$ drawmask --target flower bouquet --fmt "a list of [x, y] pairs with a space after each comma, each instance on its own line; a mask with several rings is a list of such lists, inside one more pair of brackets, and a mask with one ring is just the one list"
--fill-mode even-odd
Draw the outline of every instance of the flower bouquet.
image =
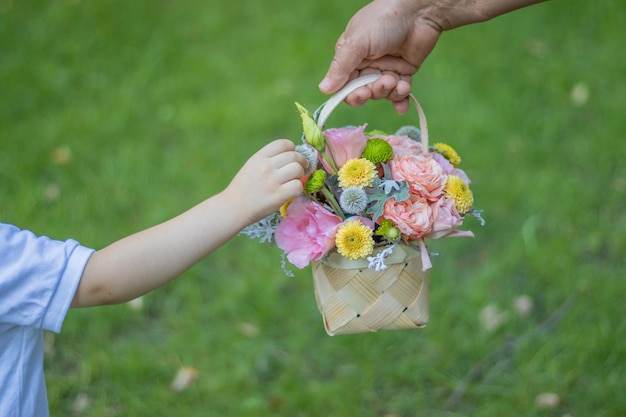
[[367, 125], [324, 129], [325, 122], [336, 106], [354, 89], [374, 81], [379, 76], [373, 75], [354, 80], [328, 100], [313, 114], [297, 103], [303, 126], [303, 143], [296, 148], [310, 163], [303, 181], [305, 191], [298, 197], [285, 203], [279, 212], [243, 230], [241, 234], [276, 244], [283, 252], [283, 268], [288, 275], [293, 275], [287, 268], [287, 261], [300, 269], [312, 264], [316, 300], [329, 335], [367, 332], [385, 329], [423, 328], [429, 319], [428, 281], [427, 270], [432, 267], [425, 240], [457, 236], [473, 236], [472, 232], [459, 230], [466, 216], [473, 216], [483, 223], [480, 211], [475, 209], [469, 178], [459, 166], [461, 159], [455, 150], [447, 144], [439, 143], [430, 146], [425, 116], [417, 100], [410, 95], [419, 115], [420, 127], [404, 126], [392, 135], [377, 131], [366, 131]]

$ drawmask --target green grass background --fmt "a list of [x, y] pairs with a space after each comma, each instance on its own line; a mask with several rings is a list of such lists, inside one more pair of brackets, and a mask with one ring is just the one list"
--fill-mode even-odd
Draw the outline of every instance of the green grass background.
[[[309, 269], [287, 278], [280, 269], [280, 251], [240, 235], [177, 280], [144, 297], [140, 312], [123, 305], [70, 311], [61, 334], [49, 339], [46, 372], [52, 416], [486, 416], [626, 416], [626, 302], [625, 259], [626, 245], [626, 52], [626, 7], [620, 0], [547, 2], [481, 24], [446, 33], [413, 81], [414, 92], [427, 113], [431, 140], [449, 142], [462, 155], [478, 207], [485, 210], [486, 227], [467, 221], [476, 238], [436, 241], [430, 246], [438, 253], [431, 274], [431, 321], [424, 330], [327, 337], [315, 304]], [[294, 100], [312, 109], [326, 99], [316, 88], [330, 61], [336, 39], [361, 3], [333, 1], [241, 0], [79, 1], [0, 0], [0, 219], [58, 239], [74, 238], [95, 248], [169, 218], [222, 189], [249, 156], [274, 137], [299, 138], [300, 126]], [[368, 122], [370, 127], [393, 131], [401, 125], [418, 123], [415, 113], [399, 116], [382, 100], [360, 108], [340, 107], [328, 123], [338, 126]], [[169, 389], [179, 367], [192, 366], [199, 371], [197, 382], [180, 394]], [[500, 327], [488, 331], [479, 318], [487, 305], [507, 316]], [[520, 316], [511, 305], [522, 294], [535, 302], [530, 316]], [[543, 393], [556, 393], [561, 401], [553, 407], [543, 407], [535, 400]], [[572, 99], [572, 91], [588, 91], [588, 100]]]

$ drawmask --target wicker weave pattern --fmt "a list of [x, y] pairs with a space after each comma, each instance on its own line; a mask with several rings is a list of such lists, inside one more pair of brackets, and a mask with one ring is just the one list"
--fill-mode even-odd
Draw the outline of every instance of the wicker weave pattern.
[[385, 271], [377, 272], [369, 268], [351, 269], [339, 269], [318, 261], [312, 264], [316, 301], [324, 319], [326, 330], [329, 335], [334, 335], [369, 332], [380, 330], [421, 328], [425, 326], [429, 318], [428, 275], [422, 269], [421, 260], [417, 257], [405, 262], [389, 265]]

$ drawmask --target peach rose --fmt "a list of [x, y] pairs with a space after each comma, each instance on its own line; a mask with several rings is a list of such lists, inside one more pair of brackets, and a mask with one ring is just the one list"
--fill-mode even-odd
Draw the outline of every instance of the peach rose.
[[435, 201], [441, 197], [447, 180], [447, 176], [443, 171], [441, 165], [434, 160], [431, 156], [422, 154], [416, 155], [403, 154], [396, 157], [390, 161], [393, 180], [405, 180], [409, 185], [411, 194], [417, 194], [431, 201]]
[[413, 155], [421, 153], [421, 143], [414, 140], [406, 136], [380, 136], [380, 138], [388, 142], [392, 146], [393, 152], [394, 157], [399, 155], [408, 154], [413, 154]]
[[432, 210], [429, 203], [426, 199], [416, 195], [411, 195], [409, 199], [398, 203], [394, 198], [390, 198], [384, 203], [383, 216], [393, 222], [403, 235], [405, 235], [411, 240], [422, 238], [431, 231], [433, 224]]

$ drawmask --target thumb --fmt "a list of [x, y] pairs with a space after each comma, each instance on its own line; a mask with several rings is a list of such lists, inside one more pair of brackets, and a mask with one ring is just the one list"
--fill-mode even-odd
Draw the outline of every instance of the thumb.
[[350, 43], [345, 41], [345, 34], [342, 34], [337, 43], [335, 49], [335, 54], [332, 60], [328, 71], [325, 77], [319, 85], [319, 88], [322, 93], [331, 94], [337, 91], [346, 84], [352, 74], [362, 62], [365, 57], [367, 52], [359, 48], [354, 48]]

